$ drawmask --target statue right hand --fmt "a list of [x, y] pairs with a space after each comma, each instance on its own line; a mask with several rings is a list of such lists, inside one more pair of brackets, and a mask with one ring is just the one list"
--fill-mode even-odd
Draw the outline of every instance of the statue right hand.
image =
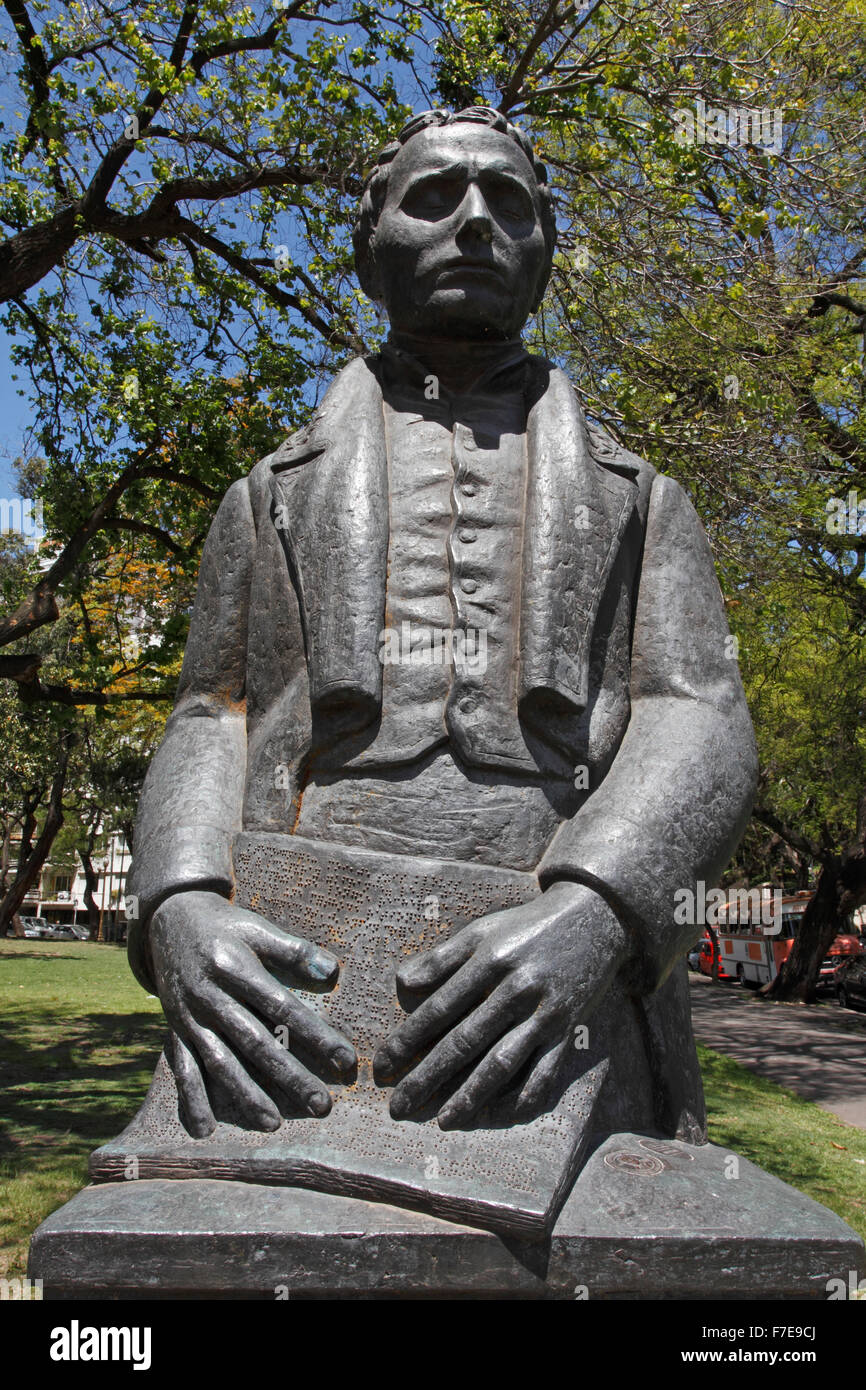
[[[327, 1087], [292, 1055], [288, 1044], [296, 1041], [324, 1071], [345, 1075], [357, 1064], [356, 1052], [347, 1039], [297, 998], [267, 967], [287, 975], [297, 987], [317, 991], [334, 987], [339, 967], [336, 958], [311, 943], [291, 935], [255, 913], [232, 905], [217, 893], [193, 890], [175, 894], [160, 905], [150, 921], [148, 940], [159, 997], [174, 1035], [173, 1067], [188, 1128], [195, 1137], [204, 1137], [214, 1129], [215, 1121], [204, 1078], [218, 1079], [232, 1095], [245, 1125], [250, 1129], [276, 1130], [282, 1114], [272, 1096], [281, 1095], [306, 1114], [321, 1117], [331, 1110], [331, 1098]], [[284, 1024], [289, 1042], [284, 1047], [273, 1029]], [[267, 1085], [267, 1092], [254, 1077], [253, 1072]]]

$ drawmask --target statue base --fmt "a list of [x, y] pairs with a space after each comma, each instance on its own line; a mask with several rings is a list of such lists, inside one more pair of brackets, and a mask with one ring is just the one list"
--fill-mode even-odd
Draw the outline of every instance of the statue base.
[[43, 1280], [46, 1299], [391, 1299], [810, 1299], [823, 1300], [855, 1285], [866, 1269], [863, 1242], [838, 1216], [748, 1161], [714, 1145], [697, 1146], [623, 1132], [597, 1145], [580, 1173], [548, 1240], [529, 1242], [384, 1204], [301, 1189], [205, 1178], [136, 1180], [87, 1187], [40, 1226], [32, 1239], [29, 1275]]

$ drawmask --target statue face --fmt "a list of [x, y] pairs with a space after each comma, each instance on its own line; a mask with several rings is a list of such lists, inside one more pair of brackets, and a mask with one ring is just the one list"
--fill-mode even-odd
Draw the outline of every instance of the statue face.
[[396, 156], [391, 167], [386, 198], [374, 235], [373, 246], [378, 280], [393, 329], [436, 338], [512, 338], [520, 332], [533, 306], [546, 261], [538, 188], [530, 163], [513, 139], [482, 125], [458, 124], [427, 129], [410, 140]]

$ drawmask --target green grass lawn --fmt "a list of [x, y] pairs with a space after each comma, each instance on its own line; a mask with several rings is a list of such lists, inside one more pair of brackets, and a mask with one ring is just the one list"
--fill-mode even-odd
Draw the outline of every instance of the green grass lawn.
[[[0, 940], [0, 1073], [5, 1083], [0, 1108], [0, 1277], [24, 1274], [29, 1237], [36, 1226], [87, 1182], [87, 1158], [95, 1147], [117, 1134], [133, 1116], [146, 1091], [166, 1028], [158, 1001], [145, 995], [129, 972], [124, 949], [115, 946], [78, 943]], [[866, 1237], [866, 1135], [719, 1054], [700, 1047], [713, 1141], [750, 1159], [837, 1212]]]
[[29, 1236], [39, 1223], [87, 1182], [87, 1158], [94, 1148], [118, 1133], [131, 1119], [146, 1092], [166, 1027], [159, 1001], [147, 996], [130, 973], [123, 947], [93, 943], [22, 941], [0, 939], [0, 1075], [4, 1079], [0, 1106], [0, 1277], [24, 1274]]
[[866, 1131], [847, 1124], [810, 1102], [757, 1075], [735, 1061], [699, 1044], [698, 1050], [703, 1076], [711, 1141], [749, 1159], [839, 1214], [854, 1229], [866, 1239]]

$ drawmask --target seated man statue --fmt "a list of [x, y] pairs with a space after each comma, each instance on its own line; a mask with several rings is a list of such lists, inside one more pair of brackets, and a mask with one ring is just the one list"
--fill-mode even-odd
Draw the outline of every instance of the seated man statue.
[[[137, 977], [160, 996], [173, 1036], [170, 1059], [186, 1134], [204, 1141], [221, 1122], [219, 1097], [231, 1097], [234, 1132], [272, 1132], [294, 1123], [327, 1127], [361, 1075], [381, 1090], [384, 1121], [407, 1133], [421, 1120], [448, 1132], [495, 1128], [502, 1103], [514, 1127], [557, 1109], [586, 1035], [607, 1067], [591, 1126], [704, 1142], [705, 1120], [682, 957], [700, 928], [675, 921], [676, 894], [717, 877], [740, 840], [757, 779], [754, 739], [706, 536], [683, 490], [587, 421], [563, 371], [524, 350], [520, 335], [546, 289], [557, 234], [551, 191], [527, 136], [491, 108], [419, 114], [380, 155], [365, 187], [354, 237], [360, 285], [389, 314], [390, 336], [381, 350], [342, 369], [311, 422], [227, 490], [206, 543], [178, 698], [141, 795], [130, 890], [139, 900], [128, 949]], [[282, 924], [265, 908], [295, 837], [327, 866], [385, 864], [398, 887], [423, 865], [433, 904], [406, 907], [432, 926], [418, 951], [369, 900], [330, 938]], [[351, 986], [393, 1002], [393, 1017], [370, 1006], [355, 1027], [337, 1005], [351, 993], [340, 945], [351, 932], [375, 964]], [[516, 897], [477, 884], [534, 884]], [[260, 854], [255, 889], [237, 867]]]

